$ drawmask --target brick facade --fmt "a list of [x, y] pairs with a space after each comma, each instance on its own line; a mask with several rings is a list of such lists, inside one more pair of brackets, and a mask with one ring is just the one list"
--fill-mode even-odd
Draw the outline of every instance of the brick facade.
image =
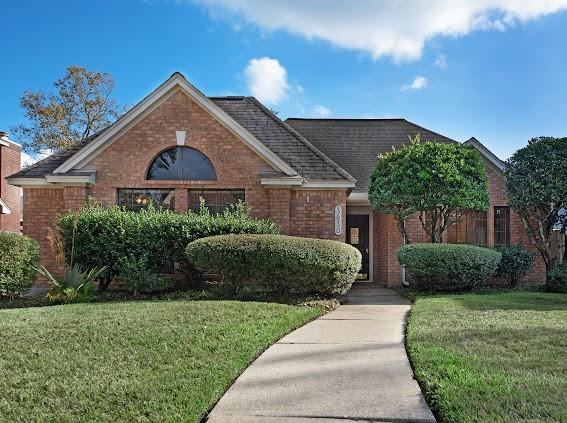
[[[177, 92], [117, 139], [90, 162], [86, 166], [96, 170], [96, 184], [90, 187], [68, 186], [61, 188], [25, 188], [24, 193], [24, 232], [39, 240], [42, 248], [44, 266], [51, 270], [59, 270], [53, 230], [56, 215], [64, 211], [79, 209], [90, 196], [106, 204], [117, 204], [117, 189], [122, 188], [146, 188], [175, 189], [175, 210], [182, 213], [188, 209], [187, 189], [243, 189], [252, 215], [259, 218], [269, 218], [279, 223], [283, 233], [344, 241], [347, 190], [296, 190], [289, 188], [264, 188], [260, 182], [259, 172], [272, 169], [269, 165], [243, 142], [183, 93]], [[146, 180], [146, 175], [151, 162], [161, 152], [176, 145], [176, 131], [186, 131], [185, 145], [197, 149], [209, 158], [215, 169], [217, 181], [170, 181]], [[337, 205], [343, 206], [342, 234], [336, 237], [334, 210]]]
[[11, 210], [11, 214], [0, 214], [0, 230], [14, 232], [20, 232], [21, 206], [21, 188], [10, 185], [4, 178], [19, 171], [21, 166], [21, 149], [19, 145], [11, 142], [6, 142], [7, 145], [0, 144], [0, 197]]
[[[374, 212], [374, 280], [389, 286], [399, 286], [402, 282], [402, 270], [396, 258], [396, 251], [403, 244], [403, 239], [397, 227], [394, 217]], [[520, 244], [528, 248], [532, 253], [535, 259], [533, 268], [522, 282], [526, 284], [541, 284], [545, 282], [545, 265], [537, 249], [529, 242], [518, 214], [510, 211], [510, 244]], [[491, 203], [487, 213], [487, 243], [489, 247], [494, 246], [494, 207], [508, 206], [507, 192], [503, 175], [487, 163], [486, 168]], [[407, 219], [406, 226], [411, 242], [428, 242], [428, 237], [423, 230], [417, 214]]]
[[[346, 218], [351, 205], [347, 203], [348, 189], [306, 189], [288, 186], [284, 187], [262, 186], [259, 174], [275, 170], [244, 142], [184, 93], [177, 91], [120, 135], [86, 165], [86, 169], [96, 170], [96, 183], [92, 186], [56, 186], [45, 188], [24, 188], [24, 232], [39, 240], [42, 249], [43, 262], [50, 271], [60, 269], [54, 226], [56, 217], [60, 212], [79, 209], [90, 196], [106, 204], [117, 204], [118, 188], [175, 189], [175, 211], [184, 212], [188, 207], [188, 189], [236, 189], [245, 191], [245, 198], [254, 217], [274, 219], [285, 234], [346, 241]], [[184, 145], [198, 150], [208, 157], [216, 171], [217, 181], [146, 180], [147, 171], [154, 158], [163, 151], [177, 146], [176, 131], [186, 131]], [[390, 286], [401, 285], [403, 271], [396, 260], [396, 252], [403, 242], [393, 217], [375, 212], [367, 208], [373, 229], [371, 261], [374, 281]], [[494, 207], [507, 205], [506, 191], [502, 175], [487, 162], [491, 206], [487, 213], [487, 238], [489, 247], [494, 244]], [[510, 213], [511, 242], [530, 246], [521, 224], [515, 213]], [[416, 215], [407, 220], [407, 229], [413, 242], [428, 242]], [[546, 277], [539, 255], [535, 252], [536, 266], [526, 280], [530, 283], [542, 283]], [[335, 209], [337, 205], [343, 209], [340, 235], [335, 235]]]

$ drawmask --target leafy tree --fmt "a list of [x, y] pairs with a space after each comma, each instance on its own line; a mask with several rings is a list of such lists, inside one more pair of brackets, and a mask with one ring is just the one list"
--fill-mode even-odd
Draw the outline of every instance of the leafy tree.
[[555, 257], [552, 248], [552, 233], [554, 226], [567, 224], [567, 215], [560, 213], [561, 209], [567, 207], [567, 138], [539, 137], [529, 141], [527, 146], [517, 151], [507, 162], [505, 174], [511, 208], [519, 215], [530, 241], [539, 250], [548, 271], [552, 270], [560, 259], [564, 260], [563, 256]]
[[419, 133], [407, 146], [379, 155], [376, 166], [371, 177], [369, 192], [369, 198], [374, 208], [383, 213], [390, 214], [395, 217], [399, 229], [407, 243], [411, 242], [405, 227], [405, 219], [415, 213], [419, 213], [419, 218], [423, 228], [433, 243], [442, 241], [443, 234], [447, 228], [463, 215], [458, 211], [483, 211], [489, 207], [489, 195], [487, 187], [487, 179], [483, 162], [479, 153], [472, 148], [455, 143], [421, 142]]
[[25, 91], [20, 101], [29, 122], [29, 126], [21, 124], [11, 128], [18, 138], [22, 140], [24, 149], [30, 152], [37, 153], [68, 148], [78, 141], [84, 139], [110, 124], [119, 115], [117, 103], [111, 96], [114, 85], [114, 81], [109, 73], [91, 72], [79, 66], [69, 66], [64, 77], [54, 83], [56, 93], [45, 93], [41, 91]]

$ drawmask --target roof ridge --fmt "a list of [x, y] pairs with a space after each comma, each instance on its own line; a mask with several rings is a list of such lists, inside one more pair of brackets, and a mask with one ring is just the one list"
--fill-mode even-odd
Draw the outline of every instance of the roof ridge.
[[258, 106], [271, 118], [277, 123], [286, 129], [286, 130], [307, 147], [327, 164], [349, 181], [356, 182], [356, 178], [355, 178], [321, 151], [318, 149], [297, 131], [285, 122], [277, 117], [276, 115], [253, 96], [250, 96], [245, 98]]
[[226, 96], [206, 96], [211, 100], [241, 100], [249, 97], [241, 95], [228, 95]]
[[292, 120], [315, 121], [387, 121], [408, 121], [404, 118], [316, 118], [294, 117], [288, 117], [285, 121]]
[[[409, 121], [406, 119], [404, 119], [405, 121], [414, 126], [420, 129], [431, 133], [442, 138], [450, 141], [456, 143], [460, 144], [459, 142], [453, 139], [443, 135], [439, 133], [428, 129], [420, 125], [416, 124], [413, 122]], [[426, 141], [435, 141], [433, 140], [423, 140]]]

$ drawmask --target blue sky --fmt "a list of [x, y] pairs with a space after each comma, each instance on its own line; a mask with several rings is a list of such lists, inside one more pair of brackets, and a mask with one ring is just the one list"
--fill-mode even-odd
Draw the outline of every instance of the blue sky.
[[53, 81], [62, 76], [68, 64], [79, 64], [90, 70], [111, 72], [116, 81], [115, 96], [120, 103], [133, 105], [173, 73], [178, 70], [207, 95], [254, 94], [284, 117], [402, 117], [461, 142], [473, 135], [504, 159], [538, 135], [567, 136], [567, 4], [564, 0], [459, 2], [451, 6], [440, 0], [396, 2], [361, 0], [354, 9], [351, 2], [328, 0], [323, 8], [320, 0], [307, 1], [246, 0], [177, 0], [67, 1], [14, 1], [3, 4], [0, 81], [0, 130], [24, 121], [18, 100], [25, 89], [51, 90]]

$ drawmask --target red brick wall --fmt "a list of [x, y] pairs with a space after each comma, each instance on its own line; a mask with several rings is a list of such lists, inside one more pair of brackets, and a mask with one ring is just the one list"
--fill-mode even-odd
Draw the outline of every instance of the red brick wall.
[[[64, 190], [60, 188], [24, 188], [23, 223], [23, 233], [38, 241], [42, 252], [42, 264], [50, 271], [55, 272], [61, 270], [61, 260], [58, 251], [55, 228], [55, 224], [57, 215], [65, 211], [64, 194]], [[38, 280], [34, 286], [45, 286], [45, 280]]]
[[[175, 188], [175, 211], [182, 212], [187, 210], [187, 188], [218, 189], [245, 189], [246, 200], [254, 217], [271, 218], [280, 224], [283, 233], [340, 240], [345, 240], [346, 204], [347, 190], [292, 190], [288, 188], [275, 188], [265, 189], [260, 183], [260, 171], [271, 168], [264, 160], [186, 95], [180, 92], [172, 96], [132, 127], [87, 164], [88, 168], [96, 169], [96, 185], [87, 189], [80, 187], [67, 187], [59, 189], [26, 189], [24, 193], [25, 226], [24, 231], [40, 241], [45, 265], [50, 269], [57, 270], [57, 251], [53, 241], [53, 229], [56, 215], [65, 210], [76, 209], [83, 205], [88, 196], [109, 204], [117, 204], [117, 188]], [[217, 181], [146, 181], [146, 174], [152, 160], [163, 150], [176, 146], [176, 133], [179, 129], [186, 131], [185, 145], [198, 149], [211, 160], [217, 175]], [[336, 204], [343, 207], [342, 235], [335, 236], [334, 211]]]
[[21, 164], [21, 149], [19, 145], [9, 142], [7, 146], [0, 145], [0, 197], [7, 205], [11, 209], [11, 214], [0, 214], [0, 230], [14, 232], [20, 232], [21, 206], [21, 189], [17, 187], [7, 184], [6, 177], [19, 171]]
[[[178, 211], [187, 211], [186, 188], [218, 189], [240, 188], [246, 190], [246, 200], [250, 205], [252, 215], [263, 218], [269, 218], [269, 199], [266, 192], [260, 184], [259, 171], [270, 167], [268, 164], [208, 113], [182, 92], [177, 92], [129, 130], [87, 165], [97, 169], [97, 182], [89, 194], [104, 202], [116, 204], [117, 188], [176, 188], [175, 206]], [[162, 151], [176, 146], [176, 131], [186, 130], [185, 145], [199, 150], [211, 160], [217, 175], [217, 181], [146, 181], [146, 174], [152, 160]]]
[[[323, 190], [319, 191], [307, 190], [292, 190], [290, 204], [290, 235], [312, 237], [336, 240], [344, 242], [346, 239], [346, 203], [347, 194], [346, 190]], [[341, 235], [335, 235], [335, 206], [342, 206], [342, 228]]]
[[[401, 268], [396, 258], [396, 251], [402, 244], [403, 240], [396, 226], [395, 219], [391, 216], [384, 215], [374, 212], [374, 281], [382, 283], [388, 286], [397, 286], [402, 284]], [[494, 207], [508, 205], [507, 193], [503, 176], [488, 163], [486, 167], [491, 205], [487, 212], [487, 238], [489, 247], [494, 245]], [[525, 245], [532, 253], [535, 260], [534, 267], [524, 280], [523, 284], [541, 284], [545, 282], [545, 266], [537, 249], [529, 242], [520, 219], [517, 214], [510, 212], [511, 243]], [[406, 223], [409, 236], [412, 242], [428, 242], [428, 237], [423, 230], [417, 215], [409, 217]]]

